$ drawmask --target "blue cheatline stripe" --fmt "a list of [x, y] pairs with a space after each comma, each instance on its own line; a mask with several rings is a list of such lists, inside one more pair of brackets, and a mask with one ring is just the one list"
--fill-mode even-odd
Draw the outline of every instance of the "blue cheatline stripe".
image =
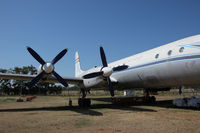
[[[191, 59], [200, 59], [200, 55], [193, 55], [189, 56], [185, 56], [172, 58], [171, 58], [158, 61], [155, 61], [153, 62], [140, 65], [128, 68], [129, 69], [123, 70], [125, 71], [133, 69], [135, 69], [148, 66], [155, 65], [168, 62], [177, 61], [181, 61]], [[124, 71], [119, 71], [122, 72]], [[117, 73], [119, 72], [114, 72]]]
[[187, 44], [182, 44], [178, 46], [187, 47], [199, 49], [200, 47], [200, 42], [193, 42], [195, 43]]

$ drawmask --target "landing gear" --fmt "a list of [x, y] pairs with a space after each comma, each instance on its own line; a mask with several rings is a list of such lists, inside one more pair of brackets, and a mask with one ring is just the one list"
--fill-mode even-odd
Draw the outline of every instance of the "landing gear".
[[144, 97], [146, 102], [151, 103], [155, 103], [156, 101], [156, 100], [155, 96], [150, 96], [149, 91], [148, 90], [144, 90]]
[[87, 98], [82, 99], [84, 98], [80, 98], [79, 97], [78, 102], [79, 107], [90, 107], [91, 105], [91, 99], [85, 99]]
[[156, 100], [155, 96], [151, 96], [149, 100], [150, 103], [155, 103], [156, 101]]
[[81, 89], [81, 91], [82, 97], [78, 99], [78, 103], [79, 107], [90, 107], [91, 105], [91, 99], [87, 98], [86, 99], [87, 92], [90, 92], [85, 90], [86, 89]]

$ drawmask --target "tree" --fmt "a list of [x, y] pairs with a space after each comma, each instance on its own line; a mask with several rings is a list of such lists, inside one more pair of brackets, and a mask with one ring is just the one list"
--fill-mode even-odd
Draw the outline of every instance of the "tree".
[[[41, 94], [45, 95], [50, 94], [60, 94], [63, 88], [62, 86], [59, 86], [53, 83], [48, 83], [40, 82], [36, 84], [38, 85], [32, 86], [34, 87], [28, 89], [26, 86], [27, 83], [31, 81], [14, 80], [10, 80], [0, 79], [0, 92], [1, 92], [8, 95], [15, 94], [13, 95], [26, 94]], [[7, 70], [5, 69], [0, 69], [0, 72], [5, 73], [22, 74], [26, 74], [30, 75], [37, 74], [37, 69], [31, 65], [32, 66], [15, 67], [12, 69]]]
[[[10, 81], [12, 80], [4, 79], [0, 79], [0, 87], [1, 85], [0, 90], [1, 94], [5, 94], [10, 95], [11, 93], [12, 88], [11, 85]], [[2, 73], [6, 73], [9, 71], [5, 69], [0, 69], [0, 72]]]
[[[13, 80], [12, 85], [14, 89], [14, 93], [15, 95], [20, 94], [27, 94], [31, 91], [28, 89], [27, 89], [26, 85], [28, 81], [17, 80]], [[31, 65], [32, 66], [23, 66], [22, 68], [18, 67], [14, 67], [14, 70], [13, 68], [12, 73], [17, 74], [28, 74], [30, 75], [37, 74], [37, 69]]]

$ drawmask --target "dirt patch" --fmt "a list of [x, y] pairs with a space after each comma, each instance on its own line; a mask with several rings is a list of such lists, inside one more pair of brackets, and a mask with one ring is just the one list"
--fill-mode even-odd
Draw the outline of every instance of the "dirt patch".
[[16, 132], [14, 133], [39, 132], [37, 133], [44, 132], [52, 133], [59, 132], [79, 132], [84, 133], [92, 132], [92, 133], [96, 132], [111, 133], [109, 132], [120, 133], [131, 133], [152, 132], [156, 133], [160, 132], [167, 133], [171, 132], [196, 133], [200, 132], [200, 111], [191, 109], [180, 109], [173, 107], [169, 100], [174, 98], [167, 96], [158, 96], [158, 104], [154, 105], [142, 104], [127, 106], [117, 105], [113, 105], [108, 102], [101, 102], [93, 100], [92, 102], [93, 106], [90, 108], [80, 109], [77, 105], [77, 99], [73, 98], [73, 107], [68, 107], [68, 98], [60, 96], [39, 96], [30, 102], [25, 102], [19, 103], [15, 102], [16, 97], [8, 97], [8, 100], [1, 100], [5, 97], [0, 97], [0, 133], [5, 133]]

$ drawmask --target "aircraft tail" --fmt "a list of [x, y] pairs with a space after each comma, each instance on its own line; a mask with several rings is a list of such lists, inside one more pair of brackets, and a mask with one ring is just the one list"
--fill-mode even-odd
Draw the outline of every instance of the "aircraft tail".
[[75, 54], [75, 77], [79, 77], [80, 74], [83, 73], [82, 69], [81, 69], [79, 55], [77, 51]]

